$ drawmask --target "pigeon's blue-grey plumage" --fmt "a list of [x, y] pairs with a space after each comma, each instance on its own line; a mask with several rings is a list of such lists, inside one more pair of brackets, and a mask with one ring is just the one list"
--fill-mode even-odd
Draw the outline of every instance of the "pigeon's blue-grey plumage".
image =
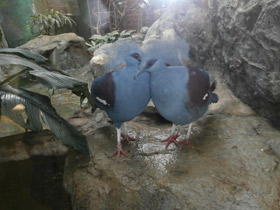
[[142, 112], [143, 112], [150, 99], [149, 75], [147, 73], [142, 76], [139, 80], [134, 80], [134, 76], [137, 72], [139, 66], [141, 53], [139, 49], [135, 48], [131, 49], [130, 46], [125, 53], [128, 53], [124, 59], [126, 63], [126, 67], [121, 69], [106, 73], [94, 80], [92, 84], [91, 91], [92, 94], [98, 107], [106, 112], [113, 122], [117, 130], [117, 138], [118, 143], [116, 153], [119, 157], [121, 153], [125, 154], [122, 149], [120, 137], [121, 133], [120, 129], [123, 122], [131, 120]]
[[[190, 124], [204, 115], [208, 109], [209, 104], [218, 102], [218, 95], [213, 92], [215, 88], [215, 84], [210, 86], [210, 82], [208, 74], [204, 70], [197, 68], [192, 68], [184, 66], [166, 66], [166, 62], [161, 59], [149, 59], [151, 60], [141, 62], [140, 71], [137, 76], [137, 80], [141, 78], [140, 74], [147, 71], [150, 75], [150, 81], [151, 97], [157, 109], [162, 116], [169, 121], [170, 121], [177, 125], [181, 125]], [[189, 138], [191, 127], [188, 129], [187, 139], [180, 142], [176, 141], [178, 134], [174, 135], [175, 127], [173, 126], [171, 137], [163, 141], [167, 141], [166, 148], [172, 142], [179, 143], [183, 143], [183, 146], [190, 143]]]

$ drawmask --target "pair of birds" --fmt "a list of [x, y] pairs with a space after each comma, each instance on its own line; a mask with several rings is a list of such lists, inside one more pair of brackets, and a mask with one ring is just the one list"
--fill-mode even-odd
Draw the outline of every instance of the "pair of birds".
[[[91, 91], [97, 106], [106, 112], [113, 122], [117, 131], [117, 149], [111, 156], [117, 155], [118, 159], [121, 154], [126, 155], [122, 148], [122, 141], [129, 141], [135, 139], [121, 133], [121, 127], [124, 122], [129, 121], [143, 112], [147, 105], [150, 99], [152, 99], [159, 113], [167, 120], [173, 122], [172, 129], [170, 137], [161, 141], [166, 142], [166, 149], [171, 142], [177, 143], [183, 143], [182, 149], [185, 145], [190, 144], [189, 140], [191, 129], [191, 123], [203, 116], [206, 112], [210, 103], [215, 103], [219, 100], [217, 94], [213, 93], [215, 89], [215, 82], [210, 86], [209, 76], [206, 72], [198, 68], [192, 68], [184, 66], [172, 66], [179, 64], [177, 59], [169, 59], [172, 55], [176, 57], [176, 53], [170, 53], [170, 50], [159, 54], [152, 52], [154, 48], [150, 48], [143, 54], [137, 45], [132, 43], [121, 45], [123, 54], [119, 58], [120, 62], [126, 61], [126, 67], [108, 72], [95, 79], [92, 84]], [[179, 141], [176, 140], [179, 135], [175, 133], [176, 125], [184, 125], [190, 123], [186, 139]], [[164, 43], [158, 43], [157, 48], [162, 44], [162, 49], [164, 49]]]

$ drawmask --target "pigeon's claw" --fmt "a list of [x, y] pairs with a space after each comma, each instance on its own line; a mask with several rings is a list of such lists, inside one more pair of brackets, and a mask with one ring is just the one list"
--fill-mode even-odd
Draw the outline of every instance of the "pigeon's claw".
[[121, 143], [124, 143], [126, 140], [129, 144], [130, 142], [131, 141], [136, 141], [137, 139], [124, 134], [121, 134], [122, 138]]
[[186, 145], [188, 145], [192, 148], [194, 148], [194, 147], [191, 143], [189, 139], [185, 139], [183, 140], [177, 141], [178, 144], [182, 144], [181, 150], [183, 150]]
[[177, 144], [179, 142], [175, 140], [178, 138], [179, 134], [174, 134], [176, 135], [172, 135], [167, 138], [168, 139], [161, 140], [161, 142], [167, 142], [166, 145], [166, 150], [170, 144], [173, 143]]
[[121, 154], [122, 155], [126, 156], [126, 153], [123, 151], [122, 146], [123, 145], [119, 144], [118, 143], [117, 148], [113, 154], [110, 156], [114, 157], [113, 156], [117, 155], [117, 160], [119, 160]]

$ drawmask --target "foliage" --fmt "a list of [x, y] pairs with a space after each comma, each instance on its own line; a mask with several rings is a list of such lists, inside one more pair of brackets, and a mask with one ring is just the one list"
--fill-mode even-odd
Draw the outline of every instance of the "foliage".
[[[17, 88], [10, 86], [12, 80], [18, 78], [24, 74], [30, 77], [35, 76], [38, 82], [49, 88], [66, 88], [72, 90], [72, 92], [80, 96], [82, 100], [86, 97], [95, 109], [94, 104], [88, 89], [87, 83], [68, 76], [58, 71], [54, 72], [33, 62], [34, 61], [44, 63], [48, 59], [38, 54], [27, 50], [19, 49], [8, 49], [0, 49], [0, 65], [4, 65], [6, 66], [12, 64], [21, 65], [27, 67], [16, 74], [11, 76], [0, 83], [0, 115], [3, 114], [7, 116], [27, 130], [41, 131], [43, 127], [43, 124], [53, 132], [56, 137], [66, 144], [74, 148], [83, 153], [90, 154], [90, 153], [85, 136], [78, 131], [69, 123], [58, 115], [52, 105], [49, 97], [33, 92], [21, 88]], [[24, 108], [20, 110], [15, 109], [19, 105]]]
[[5, 6], [6, 4], [2, 1], [0, 1], [0, 6]]
[[95, 34], [93, 35], [89, 38], [91, 42], [91, 44], [86, 43], [90, 47], [88, 50], [93, 52], [98, 48], [104, 44], [107, 43], [112, 43], [121, 38], [123, 38], [130, 37], [134, 32], [135, 34], [135, 30], [124, 30], [121, 32], [117, 31], [113, 31], [102, 36], [103, 35]]
[[57, 34], [57, 30], [64, 27], [68, 25], [69, 26], [71, 27], [76, 24], [74, 20], [72, 18], [68, 17], [61, 12], [57, 11], [53, 9], [49, 9], [51, 10], [46, 10], [45, 14], [42, 14], [38, 13], [33, 16], [30, 16], [31, 20], [31, 30], [33, 34], [37, 32], [38, 30], [41, 35], [46, 35]]
[[[133, 6], [132, 5], [129, 0], [96, 0], [94, 1], [93, 2], [93, 7], [92, 12], [89, 16], [93, 15], [92, 19], [95, 21], [91, 22], [90, 23], [90, 27], [94, 29], [96, 34], [104, 34], [104, 30], [105, 32], [108, 28], [110, 30], [108, 31], [120, 30], [124, 29], [123, 23], [124, 23], [127, 16], [129, 14], [140, 11], [138, 9], [142, 10], [141, 3], [139, 2], [148, 2], [148, 0], [143, 1], [139, 1], [138, 3]], [[139, 30], [142, 26], [139, 25], [142, 21], [140, 19], [143, 18], [139, 16], [139, 19], [135, 22], [138, 23], [138, 29]]]
[[[0, 27], [0, 43], [2, 44], [3, 35], [1, 34], [3, 33]], [[3, 6], [5, 6], [5, 2], [4, 4], [1, 0], [0, 3], [0, 7]], [[2, 47], [1, 45], [0, 47]]]
[[[24, 57], [28, 59], [29, 58], [36, 61], [37, 62], [46, 62], [48, 59], [41, 55], [28, 50], [17, 48], [18, 49], [12, 48], [3, 48], [5, 49], [0, 49], [0, 53], [12, 54], [16, 54]], [[1, 57], [3, 58], [6, 56]], [[20, 62], [22, 61], [18, 61]], [[19, 63], [21, 64], [23, 63]]]

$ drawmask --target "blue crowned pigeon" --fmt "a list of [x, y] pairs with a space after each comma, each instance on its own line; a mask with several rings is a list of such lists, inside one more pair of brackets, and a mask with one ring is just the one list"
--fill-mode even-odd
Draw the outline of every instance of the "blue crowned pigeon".
[[133, 47], [133, 52], [130, 48], [127, 52], [131, 53], [125, 57], [126, 67], [121, 69], [106, 73], [102, 75], [93, 81], [91, 89], [92, 94], [98, 107], [106, 112], [113, 122], [116, 128], [117, 132], [117, 148], [112, 156], [117, 155], [117, 158], [119, 158], [121, 154], [125, 155], [125, 153], [122, 149], [121, 138], [121, 130], [120, 130], [122, 123], [131, 120], [143, 112], [150, 99], [149, 75], [146, 73], [138, 80], [134, 80], [134, 75], [137, 73], [140, 61], [140, 57], [141, 53], [139, 49]]
[[[137, 80], [141, 78], [140, 74], [147, 72], [150, 74], [150, 81], [151, 97], [158, 111], [164, 118], [173, 123], [171, 134], [166, 140], [162, 140], [166, 142], [166, 149], [171, 142], [183, 144], [182, 149], [183, 149], [185, 145], [190, 144], [189, 140], [191, 129], [191, 123], [202, 117], [208, 109], [209, 104], [218, 102], [218, 95], [212, 92], [215, 90], [215, 82], [210, 87], [209, 75], [203, 70], [198, 68], [194, 68], [183, 66], [166, 66], [166, 62], [161, 59], [151, 59], [140, 63], [140, 70], [136, 75]], [[175, 133], [175, 125], [182, 125], [189, 124], [189, 130], [188, 128], [187, 138], [181, 141], [176, 141], [176, 139], [179, 135]]]

